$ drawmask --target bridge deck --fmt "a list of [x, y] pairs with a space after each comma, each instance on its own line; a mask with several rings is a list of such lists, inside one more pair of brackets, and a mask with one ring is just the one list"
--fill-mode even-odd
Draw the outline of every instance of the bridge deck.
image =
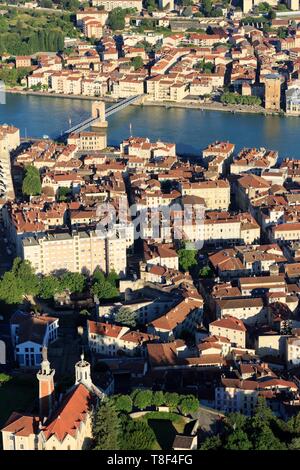
[[[109, 118], [108, 117], [132, 104], [140, 99], [143, 95], [135, 95], [135, 96], [127, 98], [111, 106], [106, 110], [105, 114], [105, 118]], [[90, 117], [85, 120], [75, 125], [69, 129], [64, 132], [64, 136], [70, 134], [74, 132], [79, 132], [89, 127], [100, 118], [96, 118]]]

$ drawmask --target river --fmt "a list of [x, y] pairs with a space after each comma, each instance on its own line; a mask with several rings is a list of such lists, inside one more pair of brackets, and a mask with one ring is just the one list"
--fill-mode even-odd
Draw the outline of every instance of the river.
[[[236, 114], [214, 111], [203, 111], [196, 109], [170, 108], [147, 106], [131, 106], [110, 117], [109, 122], [108, 141], [110, 145], [119, 145], [120, 141], [129, 136], [131, 123], [132, 134], [136, 136], [148, 136], [151, 140], [158, 139], [177, 143], [178, 154], [199, 155], [201, 150], [208, 144], [216, 140], [228, 140], [234, 143], [238, 150], [244, 147], [265, 147], [279, 151], [280, 158], [289, 157], [300, 159], [300, 118], [246, 114]], [[60, 98], [13, 94], [7, 93], [6, 98], [6, 105], [0, 105], [0, 123], [12, 124], [20, 128], [22, 136], [41, 137], [45, 134], [53, 138], [58, 136], [69, 127], [70, 117], [73, 125], [88, 117], [90, 113], [91, 101], [65, 98]]]

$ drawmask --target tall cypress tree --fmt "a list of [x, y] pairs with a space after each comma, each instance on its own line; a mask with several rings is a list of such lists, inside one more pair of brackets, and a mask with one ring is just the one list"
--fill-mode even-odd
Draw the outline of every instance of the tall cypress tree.
[[120, 422], [118, 414], [112, 402], [108, 399], [104, 399], [104, 400], [100, 402], [95, 412], [93, 423], [93, 434], [95, 442], [94, 450], [118, 450], [119, 448]]

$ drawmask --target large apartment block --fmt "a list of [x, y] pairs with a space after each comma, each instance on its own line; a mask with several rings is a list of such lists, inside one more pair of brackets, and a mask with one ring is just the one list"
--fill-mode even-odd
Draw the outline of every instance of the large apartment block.
[[115, 234], [107, 237], [93, 229], [92, 231], [80, 231], [71, 233], [67, 232], [59, 232], [49, 233], [40, 237], [31, 237], [25, 238], [22, 242], [22, 257], [31, 263], [37, 273], [46, 275], [52, 272], [63, 270], [67, 270], [71, 272], [84, 272], [93, 273], [97, 267], [106, 273], [114, 270], [121, 277], [125, 275], [126, 271], [126, 235], [120, 230]]

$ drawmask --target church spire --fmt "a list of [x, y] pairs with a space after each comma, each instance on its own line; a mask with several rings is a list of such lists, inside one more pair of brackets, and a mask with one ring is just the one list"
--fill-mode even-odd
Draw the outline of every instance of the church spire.
[[44, 418], [49, 416], [53, 410], [54, 404], [54, 378], [55, 370], [51, 368], [50, 363], [47, 356], [47, 348], [44, 346], [42, 349], [42, 360], [40, 369], [37, 374], [37, 378], [39, 382], [39, 400], [40, 416]]

